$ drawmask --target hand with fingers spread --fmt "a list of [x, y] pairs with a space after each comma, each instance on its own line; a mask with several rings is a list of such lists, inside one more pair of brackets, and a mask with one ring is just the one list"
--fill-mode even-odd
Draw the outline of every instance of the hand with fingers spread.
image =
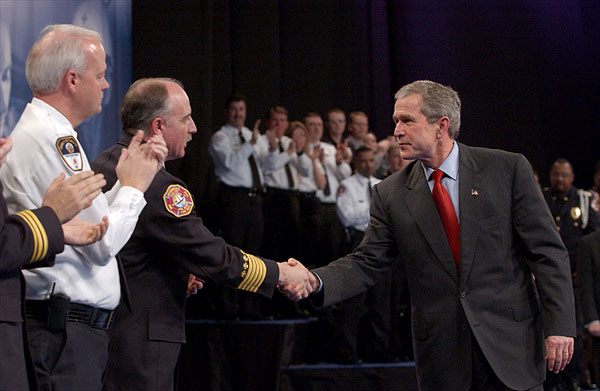
[[86, 171], [77, 174], [65, 180], [65, 174], [61, 173], [49, 186], [42, 201], [42, 205], [51, 207], [56, 214], [60, 222], [64, 223], [70, 220], [82, 210], [90, 206], [92, 202], [101, 192], [102, 188], [106, 183], [102, 174], [95, 174], [91, 171]]
[[558, 336], [548, 336], [545, 341], [546, 347], [546, 359], [548, 363], [548, 370], [557, 373], [563, 370], [567, 364], [571, 361], [574, 350], [574, 340], [572, 337]]
[[76, 216], [68, 222], [62, 225], [65, 244], [76, 246], [82, 246], [90, 244], [102, 239], [107, 230], [109, 224], [106, 216], [102, 218], [101, 222], [96, 224], [85, 221]]
[[143, 133], [140, 129], [132, 139], [128, 148], [121, 151], [121, 155], [116, 167], [116, 172], [122, 186], [131, 186], [143, 192], [145, 192], [153, 180], [155, 175], [162, 167], [161, 157], [157, 157], [157, 153], [163, 157], [163, 147], [166, 148], [166, 144], [162, 144], [159, 139], [150, 139], [155, 141], [151, 143], [142, 144]]

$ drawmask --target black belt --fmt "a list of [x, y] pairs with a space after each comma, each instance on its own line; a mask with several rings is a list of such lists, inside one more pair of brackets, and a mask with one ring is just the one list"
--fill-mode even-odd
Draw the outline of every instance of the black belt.
[[299, 195], [297, 190], [289, 189], [284, 189], [271, 187], [267, 187], [267, 194], [270, 195], [282, 195], [291, 196], [295, 196]]
[[307, 192], [303, 192], [301, 190], [298, 194], [299, 198], [304, 199], [312, 199], [316, 198], [316, 191]]
[[[76, 322], [86, 324], [93, 328], [108, 330], [113, 324], [115, 317], [115, 311], [103, 309], [83, 304], [70, 302], [69, 305], [69, 310], [67, 318], [68, 321]], [[49, 300], [26, 300], [25, 305], [25, 309], [26, 317], [40, 321], [46, 321], [48, 317], [48, 312]]]
[[264, 187], [258, 187], [250, 188], [230, 186], [225, 184], [221, 182], [220, 185], [221, 189], [224, 191], [232, 192], [237, 193], [244, 193], [248, 196], [251, 197], [255, 197], [260, 196], [265, 193], [265, 191]]

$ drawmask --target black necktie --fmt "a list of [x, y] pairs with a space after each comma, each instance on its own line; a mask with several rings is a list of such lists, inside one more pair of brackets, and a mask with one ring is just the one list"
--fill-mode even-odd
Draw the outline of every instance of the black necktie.
[[370, 179], [368, 179], [367, 184], [368, 191], [368, 195], [369, 201], [371, 200], [372, 196], [372, 189], [370, 181]]
[[[258, 169], [256, 162], [252, 153], [248, 158], [251, 169], [253, 181], [253, 187], [256, 188], [261, 188], [262, 186]], [[247, 141], [243, 138], [241, 131], [239, 133], [241, 144], [243, 144]]]
[[[288, 161], [284, 166], [287, 178], [289, 188], [292, 189], [294, 188], [294, 182], [290, 166]], [[279, 153], [284, 152], [284, 148], [283, 148], [281, 140], [280, 140], [278, 146], [279, 144]]]

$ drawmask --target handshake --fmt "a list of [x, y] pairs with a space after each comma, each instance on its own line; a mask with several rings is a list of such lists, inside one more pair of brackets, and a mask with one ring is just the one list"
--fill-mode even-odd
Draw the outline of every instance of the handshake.
[[278, 290], [289, 299], [296, 301], [303, 299], [320, 288], [320, 282], [316, 275], [309, 270], [297, 260], [293, 258], [289, 258], [288, 262], [282, 262], [278, 263], [279, 271]]

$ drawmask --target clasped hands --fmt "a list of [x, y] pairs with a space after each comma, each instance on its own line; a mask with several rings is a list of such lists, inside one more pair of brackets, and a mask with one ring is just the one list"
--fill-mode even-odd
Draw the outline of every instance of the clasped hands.
[[288, 262], [282, 262], [278, 263], [279, 271], [278, 290], [286, 297], [294, 301], [298, 301], [307, 297], [312, 293], [318, 290], [320, 286], [319, 280], [314, 273], [309, 270], [297, 260], [293, 258], [289, 258]]

